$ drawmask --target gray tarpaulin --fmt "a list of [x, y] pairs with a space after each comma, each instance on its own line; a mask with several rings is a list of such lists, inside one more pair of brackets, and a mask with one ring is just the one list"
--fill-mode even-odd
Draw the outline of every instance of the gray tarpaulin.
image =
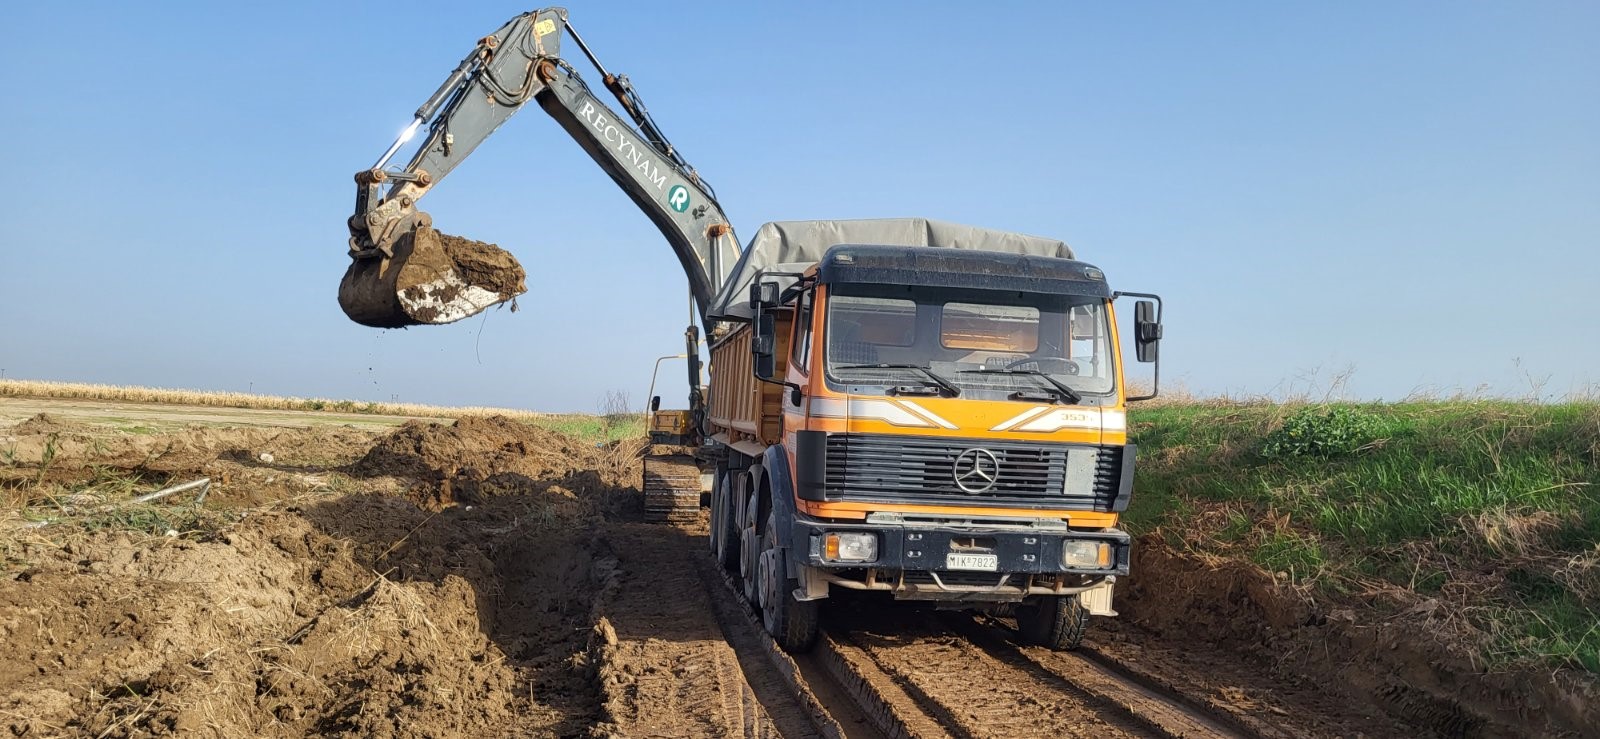
[[759, 229], [713, 302], [709, 313], [710, 317], [747, 321], [753, 316], [748, 304], [749, 286], [762, 271], [800, 271], [818, 262], [829, 248], [841, 244], [937, 247], [971, 249], [1050, 257], [1074, 258], [1070, 249], [1063, 241], [919, 218], [770, 222]]

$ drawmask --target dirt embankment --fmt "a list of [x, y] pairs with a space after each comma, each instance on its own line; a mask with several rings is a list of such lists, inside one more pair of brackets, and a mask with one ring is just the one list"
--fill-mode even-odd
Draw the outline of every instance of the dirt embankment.
[[1440, 612], [1439, 603], [1422, 601], [1388, 615], [1336, 607], [1304, 590], [1292, 587], [1253, 565], [1177, 551], [1157, 535], [1142, 537], [1135, 549], [1134, 573], [1122, 595], [1122, 616], [1141, 632], [1132, 643], [1109, 642], [1107, 652], [1131, 651], [1130, 658], [1151, 661], [1150, 647], [1190, 642], [1233, 653], [1266, 668], [1283, 681], [1281, 691], [1323, 695], [1331, 713], [1355, 708], [1367, 713], [1383, 712], [1392, 718], [1441, 736], [1588, 736], [1600, 725], [1600, 693], [1592, 684], [1561, 673], [1492, 670], [1472, 659], [1471, 649], [1453, 648], [1434, 637], [1434, 624], [1453, 615]]
[[586, 735], [600, 724], [603, 700], [587, 658], [594, 597], [603, 579], [604, 548], [592, 534], [606, 513], [638, 509], [637, 492], [616, 485], [638, 470], [626, 451], [590, 447], [505, 419], [473, 419], [453, 426], [413, 423], [382, 439], [351, 430], [191, 430], [171, 435], [100, 438], [46, 418], [6, 431], [15, 440], [0, 484], [13, 500], [26, 500], [42, 487], [88, 490], [113, 475], [211, 475], [216, 482], [206, 507], [231, 511], [237, 521], [171, 536], [76, 521], [30, 530], [5, 521], [0, 599], [0, 724], [16, 736], [192, 734], [227, 736], [303, 736]]

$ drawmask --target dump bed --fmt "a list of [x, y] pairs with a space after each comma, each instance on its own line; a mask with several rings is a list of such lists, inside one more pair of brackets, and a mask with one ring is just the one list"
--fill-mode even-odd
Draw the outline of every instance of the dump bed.
[[[711, 371], [707, 419], [713, 435], [729, 445], [755, 444], [763, 447], [778, 443], [782, 433], [781, 420], [784, 386], [760, 381], [754, 377], [751, 344], [754, 334], [750, 323], [739, 326], [713, 344], [711, 350]], [[776, 349], [776, 369], [780, 377], [786, 370], [789, 312], [777, 314], [778, 342]]]

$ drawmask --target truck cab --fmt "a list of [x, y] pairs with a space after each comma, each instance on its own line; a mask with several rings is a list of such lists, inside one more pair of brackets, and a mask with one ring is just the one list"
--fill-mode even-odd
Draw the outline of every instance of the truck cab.
[[[1129, 571], [1130, 539], [1117, 524], [1131, 497], [1135, 449], [1127, 440], [1125, 383], [1112, 293], [1101, 270], [1077, 259], [969, 249], [847, 244], [834, 246], [801, 273], [768, 270], [751, 282], [748, 362], [753, 390], [771, 400], [762, 410], [777, 422], [775, 443], [732, 444], [720, 463], [712, 496], [713, 542], [725, 564], [738, 568], [747, 593], [780, 643], [801, 650], [815, 637], [816, 605], [837, 589], [876, 591], [898, 600], [939, 601], [942, 607], [976, 608], [1012, 605], [1024, 637], [1062, 649], [1078, 645], [1090, 615], [1111, 616], [1115, 580]], [[1153, 303], [1140, 301], [1140, 356], [1154, 361], [1160, 322]], [[734, 357], [713, 351], [714, 379]], [[719, 391], [713, 379], [712, 406], [715, 419]]]

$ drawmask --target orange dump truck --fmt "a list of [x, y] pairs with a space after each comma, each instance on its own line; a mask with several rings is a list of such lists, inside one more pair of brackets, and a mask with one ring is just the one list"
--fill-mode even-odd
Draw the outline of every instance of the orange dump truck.
[[[1128, 572], [1130, 538], [1116, 526], [1131, 494], [1135, 451], [1125, 432], [1127, 393], [1114, 310], [1117, 298], [1100, 269], [1076, 259], [1063, 242], [918, 219], [773, 223], [761, 227], [709, 312], [714, 322], [703, 457], [713, 465], [711, 546], [724, 565], [737, 571], [748, 599], [759, 608], [768, 631], [788, 650], [806, 649], [816, 637], [819, 604], [838, 588], [881, 592], [890, 597], [980, 609], [1011, 603], [1026, 638], [1061, 649], [1077, 645], [1091, 615], [1110, 616], [1115, 578]], [[1134, 322], [1138, 359], [1155, 362], [1160, 330], [1159, 297], [1138, 294]]]

